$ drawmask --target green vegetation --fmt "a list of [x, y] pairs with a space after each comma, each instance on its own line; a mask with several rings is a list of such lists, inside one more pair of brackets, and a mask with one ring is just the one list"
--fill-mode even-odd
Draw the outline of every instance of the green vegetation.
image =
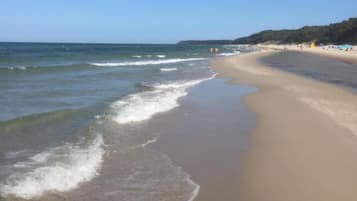
[[[296, 30], [267, 30], [245, 37], [239, 38], [229, 42], [232, 44], [247, 44], [270, 43], [276, 43], [281, 44], [294, 43], [313, 42], [327, 44], [343, 44], [347, 43], [352, 44], [357, 44], [357, 18], [349, 18], [351, 19], [342, 22], [328, 25], [324, 26], [306, 26]], [[184, 41], [179, 44], [216, 44], [220, 41]], [[218, 44], [228, 44], [229, 40], [223, 40], [223, 42]]]

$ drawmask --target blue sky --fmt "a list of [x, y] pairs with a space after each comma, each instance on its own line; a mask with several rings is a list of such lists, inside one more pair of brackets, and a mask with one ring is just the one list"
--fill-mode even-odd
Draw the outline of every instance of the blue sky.
[[62, 42], [129, 43], [174, 43], [180, 40], [193, 39], [232, 39], [243, 36], [265, 29], [298, 28], [304, 25], [314, 25], [327, 24], [341, 21], [350, 17], [357, 17], [357, 0], [301, 0], [297, 1], [277, 0], [273, 1], [243, 0], [179, 0], [175, 1], [163, 0], [59, 0], [55, 1], [49, 0], [0, 0], [0, 41]]

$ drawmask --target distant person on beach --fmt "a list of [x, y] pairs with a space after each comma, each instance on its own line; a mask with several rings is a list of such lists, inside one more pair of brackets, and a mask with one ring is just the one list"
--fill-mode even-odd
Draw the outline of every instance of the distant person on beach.
[[213, 56], [216, 56], [218, 54], [219, 50], [218, 48], [210, 48], [210, 51]]

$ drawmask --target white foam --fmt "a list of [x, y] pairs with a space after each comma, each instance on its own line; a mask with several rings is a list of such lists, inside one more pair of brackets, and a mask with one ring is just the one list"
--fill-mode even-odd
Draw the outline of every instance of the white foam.
[[185, 90], [171, 90], [173, 91], [165, 90], [156, 90], [144, 92], [137, 94], [130, 95], [125, 99], [117, 102], [112, 105], [117, 114], [115, 115], [114, 120], [119, 123], [122, 124], [133, 122], [137, 122], [149, 119], [155, 114], [158, 113], [168, 111], [178, 106], [176, 99], [180, 97], [185, 96], [186, 94]]
[[156, 55], [156, 57], [161, 58], [166, 58], [166, 55]]
[[55, 148], [52, 152], [51, 156], [41, 157], [34, 157], [42, 161], [44, 157], [47, 160], [52, 157], [62, 157], [65, 155], [66, 161], [57, 162], [51, 165], [47, 165], [41, 166], [31, 171], [19, 174], [12, 175], [4, 182], [0, 183], [0, 196], [7, 197], [11, 195], [25, 199], [29, 199], [40, 196], [47, 191], [57, 191], [61, 192], [70, 190], [76, 188], [82, 182], [88, 181], [95, 177], [98, 173], [97, 172], [101, 165], [104, 152], [102, 135], [98, 135], [88, 147], [84, 148], [79, 148], [78, 146], [68, 145], [63, 145], [65, 146]]
[[92, 65], [102, 67], [106, 67], [125, 66], [134, 66], [151, 65], [166, 64], [173, 63], [177, 63], [181, 62], [190, 61], [204, 60], [204, 58], [188, 58], [186, 59], [174, 59], [158, 60], [154, 60], [138, 61], [134, 61], [118, 62], [114, 62], [96, 63], [89, 63]]
[[215, 75], [206, 79], [187, 81], [183, 81], [171, 83], [154, 85], [155, 89], [151, 91], [147, 91], [135, 94], [132, 94], [116, 102], [111, 106], [113, 110], [113, 120], [120, 124], [124, 124], [134, 122], [138, 122], [149, 119], [155, 114], [168, 111], [179, 106], [177, 101], [179, 98], [187, 95], [186, 89], [191, 86], [195, 85], [199, 83], [213, 78]]
[[237, 55], [241, 53], [240, 51], [236, 51], [232, 53], [225, 53], [217, 54], [220, 56], [232, 56]]
[[25, 70], [28, 68], [24, 66], [19, 66], [17, 67], [8, 67], [9, 70]]
[[177, 71], [177, 68], [161, 68], [160, 71], [164, 72]]
[[13, 165], [14, 168], [23, 168], [30, 167], [35, 165], [39, 165], [48, 161], [48, 160], [51, 156], [55, 150], [56, 149], [52, 149], [52, 150], [42, 152], [31, 157], [26, 161], [22, 161], [18, 162]]
[[193, 181], [190, 177], [188, 177], [186, 178], [189, 184], [193, 186], [194, 186], [194, 190], [191, 195], [190, 199], [187, 201], [193, 201], [198, 195], [200, 190], [200, 186], [194, 182]]
[[131, 57], [135, 58], [142, 58], [142, 56], [138, 55], [135, 55]]
[[181, 88], [185, 88], [201, 83], [201, 82], [209, 80], [214, 78], [217, 74], [213, 74], [212, 76], [207, 78], [198, 80], [184, 81], [180, 81], [168, 83], [164, 83], [156, 84], [153, 86], [158, 89], [170, 89]]
[[154, 138], [155, 139], [149, 140], [141, 145], [143, 147], [145, 147], [150, 144], [154, 143], [158, 140], [159, 136], [158, 136]]
[[53, 153], [50, 151], [47, 151], [37, 154], [36, 155], [31, 157], [30, 159], [34, 161], [35, 162], [39, 163], [43, 163], [47, 161], [51, 155]]

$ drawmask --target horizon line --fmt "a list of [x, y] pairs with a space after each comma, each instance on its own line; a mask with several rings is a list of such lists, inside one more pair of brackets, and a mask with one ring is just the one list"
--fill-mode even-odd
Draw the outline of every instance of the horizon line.
[[178, 43], [180, 41], [173, 43], [145, 43], [147, 42], [139, 43], [132, 43], [108, 42], [62, 42], [44, 41], [40, 42], [34, 41], [0, 41], [0, 43], [32, 43], [49, 44], [90, 44], [107, 45], [144, 45], [174, 45]]

